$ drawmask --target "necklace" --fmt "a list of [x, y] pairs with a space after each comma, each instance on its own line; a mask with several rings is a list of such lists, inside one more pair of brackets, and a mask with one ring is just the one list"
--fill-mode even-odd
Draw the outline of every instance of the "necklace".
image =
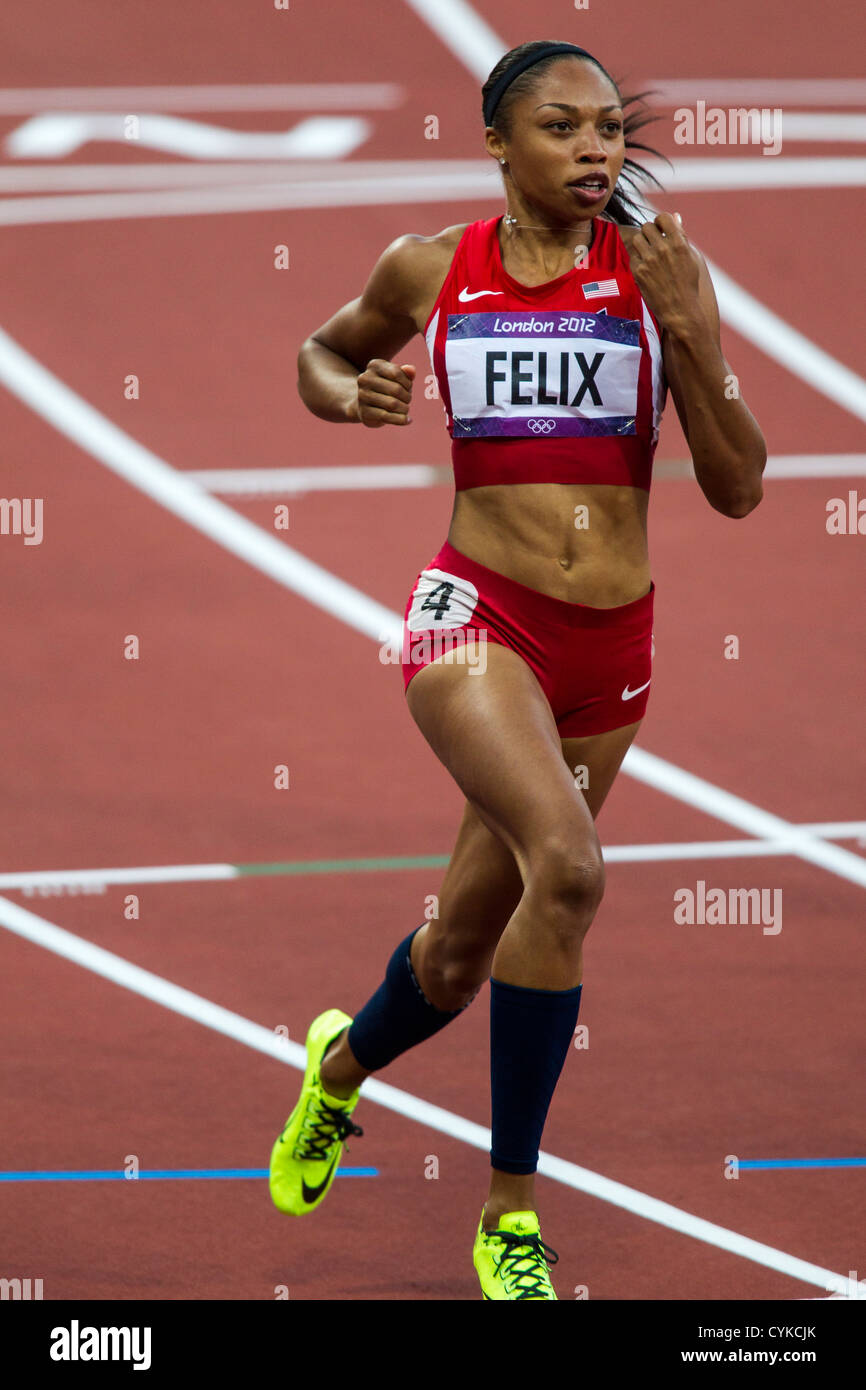
[[505, 212], [503, 219], [505, 225], [520, 229], [525, 229], [551, 231], [565, 231], [578, 230], [577, 228], [569, 227], [556, 229], [535, 224], [522, 224], [518, 223], [517, 219]]

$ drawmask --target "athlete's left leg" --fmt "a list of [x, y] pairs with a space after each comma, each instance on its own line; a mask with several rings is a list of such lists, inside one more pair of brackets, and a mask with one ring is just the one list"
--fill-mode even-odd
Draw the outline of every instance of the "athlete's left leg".
[[[596, 820], [614, 782], [623, 760], [640, 727], [640, 721], [605, 733], [578, 738], [569, 738], [562, 741], [563, 756], [569, 769], [574, 773], [576, 785], [581, 788], [592, 817]], [[535, 1174], [515, 1174], [492, 1168], [489, 1193], [485, 1208], [485, 1225], [494, 1228], [500, 1216], [510, 1212], [535, 1210]], [[583, 982], [582, 941], [578, 959], [578, 973], [574, 984]], [[496, 972], [492, 962], [488, 974]]]

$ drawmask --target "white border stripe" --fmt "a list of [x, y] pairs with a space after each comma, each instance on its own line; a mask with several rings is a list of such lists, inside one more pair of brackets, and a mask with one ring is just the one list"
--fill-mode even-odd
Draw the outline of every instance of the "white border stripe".
[[[77, 936], [0, 897], [0, 926], [146, 999], [303, 1072], [306, 1064], [306, 1048]], [[568, 1161], [543, 1152], [539, 1156], [538, 1172], [562, 1184], [596, 1197], [633, 1214], [826, 1291], [845, 1287], [845, 1280], [838, 1274], [695, 1216], [676, 1207]], [[371, 1077], [363, 1084], [363, 1098], [479, 1150], [490, 1152], [491, 1130]]]
[[231, 880], [241, 876], [237, 867], [230, 863], [199, 864], [93, 869], [30, 871], [0, 874], [0, 889], [6, 890], [47, 887], [70, 887], [74, 886], [100, 888], [108, 885], [150, 883], [176, 883]]
[[252, 493], [305, 493], [310, 491], [411, 489], [432, 487], [448, 479], [449, 471], [443, 467], [421, 464], [400, 465], [323, 465], [319, 467], [271, 468], [248, 468], [213, 470], [184, 470], [183, 476], [191, 480], [204, 490], [225, 495], [240, 495]]
[[[150, 174], [125, 174], [120, 166], [116, 185], [184, 182], [182, 187], [0, 198], [0, 226], [22, 226], [160, 217], [239, 214], [272, 210], [350, 207], [494, 201], [501, 204], [502, 196], [495, 171], [485, 164], [474, 170], [459, 169], [427, 171], [421, 161], [416, 173], [394, 173], [358, 178], [351, 176], [352, 164], [335, 162], [331, 179], [292, 177], [282, 173], [251, 181], [245, 176], [228, 178], [214, 165], [211, 178], [203, 182], [200, 168], [191, 165], [187, 183], [173, 176], [159, 179]], [[756, 159], [719, 161], [702, 172], [698, 160], [686, 160], [665, 180], [669, 193], [759, 188], [860, 187], [866, 185], [866, 159], [760, 161]], [[8, 184], [23, 170], [5, 175]], [[82, 177], [81, 186], [88, 187], [88, 178]]]
[[645, 750], [632, 745], [626, 755], [622, 768], [638, 780], [754, 836], [785, 841], [798, 857], [862, 887], [866, 887], [866, 858], [817, 838], [806, 829], [791, 823]]
[[[411, 464], [368, 465], [358, 464], [279, 468], [249, 468], [201, 470], [184, 470], [184, 475], [206, 491], [221, 495], [275, 495], [337, 490], [392, 490], [424, 488], [451, 484], [451, 473], [447, 465]], [[815, 479], [866, 475], [866, 454], [853, 455], [826, 455], [770, 456], [764, 473], [764, 479]]]
[[822, 78], [794, 79], [773, 77], [759, 78], [711, 78], [646, 79], [631, 85], [640, 90], [653, 89], [658, 93], [653, 99], [655, 104], [677, 104], [704, 100], [709, 105], [793, 105], [866, 106], [866, 78]]
[[716, 265], [706, 258], [717, 296], [721, 315], [733, 329], [810, 386], [860, 419], [866, 421], [866, 381], [811, 341], [747, 292]]
[[780, 479], [858, 476], [866, 475], [866, 454], [834, 455], [783, 455], [769, 456], [763, 477]]
[[272, 111], [294, 110], [393, 109], [405, 99], [404, 88], [388, 83], [263, 84], [227, 84], [20, 88], [0, 89], [0, 115], [15, 115], [67, 110], [80, 112], [93, 110], [138, 113], [147, 108], [173, 112], [184, 111], [198, 112], [263, 110]]
[[[65, 888], [77, 886], [99, 888], [112, 884], [192, 882], [235, 879], [246, 875], [237, 864], [198, 864], [58, 870], [38, 870], [0, 873], [0, 890], [7, 891], [48, 887]], [[743, 839], [615, 845], [604, 845], [602, 851], [605, 862], [622, 864], [633, 863], [767, 857], [785, 857], [797, 844], [789, 837], [776, 839]], [[852, 838], [866, 835], [866, 822], [835, 822], [795, 826], [795, 830], [804, 830], [825, 838]], [[404, 871], [398, 864], [395, 869], [383, 868], [379, 872]]]
[[509, 49], [509, 45], [501, 39], [465, 0], [405, 0], [407, 4], [466, 68], [481, 82], [486, 81], [490, 71]]
[[866, 143], [866, 113], [831, 113], [819, 112], [801, 113], [784, 110], [779, 126], [779, 133], [782, 141], [789, 140], [804, 142], [840, 141]]
[[[125, 160], [102, 164], [0, 164], [0, 192], [25, 194], [103, 191], [115, 194], [125, 191], [213, 188], [253, 184], [263, 197], [283, 187], [290, 199], [300, 187], [308, 197], [319, 181], [328, 195], [336, 177], [349, 196], [351, 186], [363, 192], [378, 184], [392, 193], [403, 188], [415, 193], [421, 181], [428, 185], [436, 200], [446, 200], [451, 189], [465, 196], [503, 200], [501, 181], [491, 159], [362, 160], [323, 161], [293, 158], [282, 160], [209, 161], [205, 163], [151, 161], [133, 164]], [[671, 192], [703, 192], [777, 188], [862, 187], [866, 182], [866, 156], [782, 156], [770, 159], [761, 156], [710, 158], [685, 154], [675, 160], [673, 169], [649, 156], [646, 163]]]

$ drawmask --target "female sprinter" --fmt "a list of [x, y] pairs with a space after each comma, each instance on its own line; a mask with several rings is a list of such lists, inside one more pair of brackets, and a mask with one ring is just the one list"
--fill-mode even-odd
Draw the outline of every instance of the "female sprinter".
[[604, 868], [594, 822], [644, 714], [651, 680], [653, 594], [645, 528], [659, 416], [669, 385], [706, 500], [726, 517], [744, 517], [760, 502], [766, 450], [762, 434], [742, 399], [728, 399], [716, 301], [705, 263], [671, 214], [642, 224], [618, 185], [631, 135], [645, 120], [625, 115], [619, 88], [597, 60], [575, 45], [533, 41], [506, 53], [482, 88], [486, 145], [505, 178], [506, 216], [447, 228], [434, 237], [403, 235], [385, 250], [363, 292], [306, 340], [299, 355], [300, 393], [308, 409], [325, 420], [406, 427], [416, 367], [391, 361], [417, 332], [425, 335], [453, 442], [456, 497], [448, 540], [418, 579], [406, 607], [403, 653], [408, 709], [467, 799], [463, 821], [439, 897], [439, 916], [414, 930], [394, 951], [381, 986], [355, 1018], [330, 1009], [310, 1025], [303, 1091], [272, 1153], [269, 1190], [277, 1207], [298, 1216], [317, 1207], [331, 1185], [346, 1137], [362, 1133], [350, 1118], [365, 1078], [455, 1019], [490, 977], [492, 1120], [491, 1182], [474, 1242], [474, 1262], [485, 1299], [555, 1300], [548, 1266], [559, 1257], [541, 1241], [533, 1184], [545, 1119], [576, 1025], [582, 985], [582, 943], [603, 896]]

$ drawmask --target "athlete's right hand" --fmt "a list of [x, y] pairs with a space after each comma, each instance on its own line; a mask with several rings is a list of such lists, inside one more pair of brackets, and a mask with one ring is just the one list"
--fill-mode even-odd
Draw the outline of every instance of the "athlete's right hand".
[[416, 368], [412, 363], [399, 365], [383, 359], [372, 359], [357, 379], [357, 397], [355, 418], [368, 427], [377, 428], [387, 424], [404, 425], [411, 423], [409, 411]]

